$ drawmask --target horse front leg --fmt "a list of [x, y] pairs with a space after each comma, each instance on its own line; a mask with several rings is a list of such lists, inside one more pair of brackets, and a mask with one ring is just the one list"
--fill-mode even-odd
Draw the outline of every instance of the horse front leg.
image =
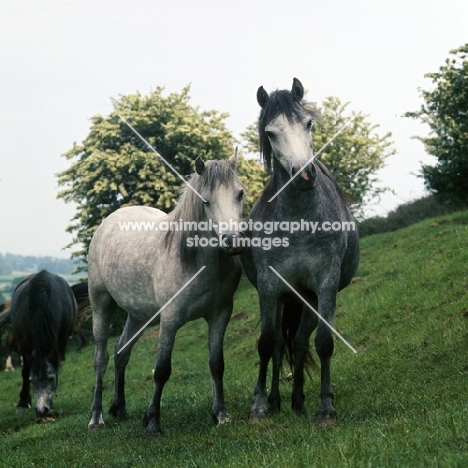
[[[321, 377], [320, 406], [316, 413], [316, 424], [322, 427], [331, 426], [336, 420], [336, 411], [333, 405], [334, 392], [331, 384], [330, 371], [330, 363], [334, 348], [334, 342], [331, 329], [321, 320], [319, 320], [317, 332], [315, 339], [315, 347], [321, 363]], [[319, 294], [318, 304], [320, 316], [327, 322], [332, 325], [336, 302], [336, 290], [334, 291], [326, 291]]]
[[224, 369], [225, 369], [224, 361], [223, 346], [225, 332], [232, 313], [232, 303], [218, 315], [207, 320], [209, 327], [209, 364], [212, 381], [213, 391], [212, 419], [215, 424], [222, 424], [229, 421], [224, 395], [223, 382]]
[[165, 383], [169, 380], [171, 373], [171, 356], [178, 327], [168, 321], [161, 319], [157, 352], [157, 356], [154, 374], [154, 390], [152, 398], [143, 420], [146, 430], [147, 435], [160, 435], [163, 433], [160, 422], [160, 414], [162, 393]]
[[269, 292], [263, 291], [259, 287], [259, 292], [261, 319], [261, 332], [258, 344], [258, 352], [260, 360], [258, 378], [254, 393], [254, 402], [249, 414], [249, 420], [254, 423], [262, 420], [268, 417], [267, 396], [267, 390], [266, 383], [268, 367], [269, 362], [273, 355], [276, 345], [276, 333], [277, 311], [278, 309], [276, 295], [269, 294]]
[[116, 345], [114, 355], [115, 374], [114, 383], [114, 393], [113, 400], [109, 409], [109, 413], [119, 421], [124, 421], [129, 419], [130, 417], [126, 409], [125, 386], [125, 371], [130, 359], [132, 349], [134, 345], [143, 333], [143, 331], [139, 332], [144, 325], [144, 321], [135, 321], [128, 317], [122, 334]]
[[25, 411], [31, 408], [30, 383], [30, 378], [31, 360], [32, 356], [26, 353], [22, 353], [23, 362], [22, 373], [22, 388], [19, 394], [19, 401], [16, 408], [17, 413]]

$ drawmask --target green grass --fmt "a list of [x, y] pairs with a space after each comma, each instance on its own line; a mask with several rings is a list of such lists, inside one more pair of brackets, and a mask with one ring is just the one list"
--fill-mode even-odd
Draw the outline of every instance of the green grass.
[[[247, 418], [257, 374], [258, 303], [256, 292], [244, 281], [236, 294], [235, 310], [225, 338], [226, 369], [225, 390], [231, 422], [215, 428], [210, 419], [211, 395], [205, 322], [191, 322], [179, 331], [173, 355], [173, 373], [163, 394], [162, 423], [166, 434], [158, 438], [146, 438], [141, 420], [152, 393], [151, 371], [154, 364], [157, 339], [155, 329], [148, 331], [134, 347], [127, 378], [127, 402], [132, 418], [127, 422], [117, 424], [107, 415], [105, 429], [93, 432], [87, 431], [94, 381], [92, 345], [77, 353], [71, 347], [61, 371], [59, 388], [55, 399], [56, 421], [48, 424], [33, 424], [34, 413], [16, 415], [14, 411], [20, 386], [20, 371], [0, 374], [0, 466], [101, 467], [257, 467], [468, 467], [468, 271], [468, 211], [422, 222], [398, 232], [367, 237], [362, 242], [361, 266], [352, 285], [340, 293], [334, 326], [359, 352], [355, 355], [337, 339], [332, 364], [332, 378], [336, 393], [337, 425], [322, 430], [314, 425], [313, 416], [318, 403], [319, 379], [307, 380], [305, 390], [310, 417], [298, 417], [289, 407], [291, 383], [282, 382], [283, 410], [261, 425], [250, 425]], [[111, 359], [104, 398], [107, 406], [111, 400], [112, 363]]]

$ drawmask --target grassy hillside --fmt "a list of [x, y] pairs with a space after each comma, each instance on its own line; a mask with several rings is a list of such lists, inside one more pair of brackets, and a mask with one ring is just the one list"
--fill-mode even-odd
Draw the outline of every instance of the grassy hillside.
[[[32, 424], [34, 413], [17, 415], [14, 411], [20, 386], [20, 372], [0, 374], [0, 466], [147, 467], [267, 466], [282, 467], [468, 467], [468, 223], [468, 211], [425, 221], [400, 231], [367, 237], [363, 240], [361, 265], [353, 284], [339, 295], [335, 326], [359, 352], [355, 355], [337, 339], [332, 364], [332, 379], [335, 386], [338, 421], [334, 428], [320, 429], [313, 425], [313, 416], [318, 403], [319, 379], [306, 382], [306, 403], [311, 414], [308, 418], [298, 417], [289, 408], [291, 383], [282, 383], [283, 411], [263, 424], [252, 426], [247, 420], [257, 373], [258, 302], [256, 292], [244, 281], [236, 294], [235, 311], [226, 336], [226, 394], [231, 423], [215, 428], [210, 421], [211, 387], [207, 362], [206, 325], [201, 321], [193, 322], [180, 330], [175, 346], [172, 376], [163, 395], [162, 422], [165, 433], [164, 437], [147, 439], [140, 421], [152, 394], [151, 370], [154, 362], [157, 337], [156, 329], [148, 331], [135, 347], [128, 370], [127, 401], [132, 420], [118, 425], [108, 416], [105, 430], [89, 433], [87, 429], [94, 382], [92, 346], [78, 353], [71, 348], [61, 372], [59, 389], [55, 400], [56, 422], [47, 424]], [[112, 371], [107, 374], [106, 404], [110, 404]]]

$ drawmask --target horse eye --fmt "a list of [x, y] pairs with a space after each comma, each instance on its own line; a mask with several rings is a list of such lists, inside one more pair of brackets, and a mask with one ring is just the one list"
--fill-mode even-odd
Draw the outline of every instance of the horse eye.
[[237, 199], [238, 197], [238, 201], [242, 201], [242, 200], [244, 197], [245, 192], [244, 191], [242, 188], [239, 192]]
[[266, 131], [265, 133], [266, 135], [269, 139], [273, 139], [275, 136], [275, 134], [274, 133], [270, 131]]
[[307, 122], [307, 129], [308, 129], [310, 130], [312, 126], [312, 122], [313, 123], [311, 119]]

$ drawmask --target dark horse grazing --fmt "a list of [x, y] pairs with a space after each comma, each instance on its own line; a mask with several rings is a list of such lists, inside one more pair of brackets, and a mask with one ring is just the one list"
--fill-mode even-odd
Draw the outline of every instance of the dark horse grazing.
[[66, 343], [73, 330], [77, 308], [73, 294], [67, 282], [58, 276], [44, 270], [22, 280], [16, 288], [13, 294], [10, 308], [0, 321], [0, 326], [11, 321], [13, 331], [18, 340], [23, 362], [22, 374], [23, 382], [19, 401], [17, 405], [17, 411], [21, 411], [29, 408], [31, 402], [30, 389], [31, 380], [36, 399], [36, 412], [39, 417], [44, 417], [50, 414], [52, 399], [58, 383], [57, 375], [60, 359], [64, 359]]
[[[12, 355], [12, 350], [20, 354], [17, 341], [18, 341], [14, 334], [10, 321], [9, 323], [5, 323], [6, 339], [5, 345], [3, 349], [6, 354], [7, 358], [6, 360], [5, 371], [9, 372], [14, 370]], [[5, 303], [0, 305], [0, 312], [6, 312], [0, 315], [3, 317], [10, 317], [10, 311], [11, 299]], [[2, 337], [2, 332], [0, 332], [0, 340]]]
[[[304, 381], [304, 367], [309, 348], [309, 340], [312, 332], [318, 325], [315, 344], [321, 365], [321, 377], [320, 406], [316, 414], [318, 425], [328, 425], [336, 419], [336, 411], [333, 406], [333, 392], [330, 380], [330, 363], [334, 346], [332, 332], [324, 322], [332, 323], [335, 309], [337, 292], [349, 284], [357, 269], [359, 260], [359, 243], [357, 230], [334, 230], [329, 227], [338, 225], [352, 228], [354, 219], [349, 211], [345, 197], [324, 165], [314, 158], [312, 146], [311, 127], [317, 115], [303, 105], [303, 85], [295, 78], [291, 91], [282, 90], [267, 94], [263, 87], [258, 88], [257, 99], [262, 109], [259, 120], [259, 136], [265, 164], [272, 174], [263, 192], [251, 211], [249, 218], [264, 223], [268, 221], [288, 222], [315, 221], [322, 227], [313, 233], [305, 230], [285, 234], [277, 225], [274, 232], [268, 235], [261, 231], [250, 232], [252, 245], [266, 237], [288, 237], [288, 246], [272, 247], [269, 251], [257, 246], [242, 251], [242, 262], [248, 277], [258, 290], [261, 313], [261, 333], [258, 345], [260, 365], [254, 403], [250, 412], [250, 420], [255, 421], [266, 417], [269, 411], [280, 411], [279, 372], [285, 348], [285, 335], [292, 352], [294, 377], [292, 395], [292, 408], [299, 413], [305, 413], [303, 385]], [[270, 266], [311, 304], [323, 319], [319, 319], [272, 270]], [[273, 357], [272, 385], [267, 408], [266, 383], [268, 364]], [[282, 329], [295, 322], [292, 332], [287, 333]]]
[[[88, 292], [88, 285], [87, 281], [83, 281], [71, 286], [71, 288], [77, 303], [77, 310], [76, 319], [73, 331], [78, 337], [79, 342], [76, 350], [80, 352], [86, 341], [81, 329], [81, 323], [84, 317], [90, 310], [90, 306]], [[6, 362], [5, 371], [14, 371], [12, 356], [12, 351], [16, 351], [20, 355], [18, 340], [11, 325], [5, 324], [5, 328], [7, 335], [5, 349], [4, 347], [7, 357]], [[11, 303], [11, 299], [5, 303], [0, 305], [0, 312], [6, 311], [5, 317], [10, 317], [9, 311]]]
[[[93, 316], [93, 332], [95, 340], [95, 359], [96, 385], [89, 430], [104, 426], [102, 414], [102, 399], [103, 377], [108, 363], [107, 342], [111, 317], [118, 305], [127, 312], [128, 318], [122, 334], [116, 346], [114, 357], [115, 368], [114, 395], [109, 413], [121, 420], [128, 419], [124, 390], [125, 370], [130, 358], [131, 349], [137, 338], [143, 333], [142, 328], [160, 311], [153, 323], [160, 322], [157, 357], [154, 375], [154, 393], [144, 418], [147, 434], [161, 434], [160, 409], [162, 390], [171, 373], [171, 355], [177, 330], [187, 322], [203, 317], [209, 325], [209, 364], [213, 385], [212, 419], [217, 423], [226, 422], [227, 414], [223, 391], [223, 377], [224, 369], [223, 346], [224, 334], [232, 312], [234, 293], [240, 280], [241, 268], [239, 260], [231, 255], [239, 253], [232, 242], [240, 235], [236, 231], [223, 234], [226, 243], [220, 249], [217, 234], [211, 231], [201, 234], [210, 245], [193, 243], [196, 231], [165, 231], [170, 222], [176, 223], [180, 220], [198, 223], [240, 221], [242, 212], [244, 189], [235, 171], [236, 156], [228, 160], [203, 162], [199, 157], [196, 162], [196, 172], [189, 180], [190, 185], [203, 197], [204, 201], [188, 187], [185, 188], [175, 209], [169, 214], [150, 207], [136, 206], [119, 209], [104, 220], [93, 237], [88, 254], [88, 283]], [[146, 223], [158, 228], [150, 230], [126, 230], [121, 227], [130, 222]]]

